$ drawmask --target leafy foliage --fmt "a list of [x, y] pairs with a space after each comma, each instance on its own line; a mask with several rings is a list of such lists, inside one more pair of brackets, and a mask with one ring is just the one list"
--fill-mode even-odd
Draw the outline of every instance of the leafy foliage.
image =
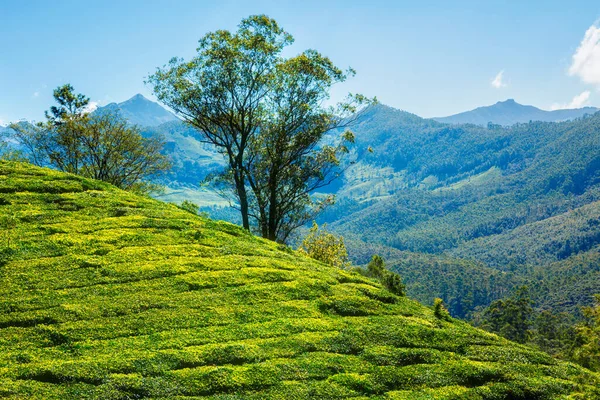
[[367, 265], [366, 270], [362, 273], [365, 275], [379, 280], [383, 286], [384, 286], [393, 293], [399, 296], [405, 296], [404, 288], [405, 289], [399, 274], [386, 269], [384, 260], [378, 255], [374, 255], [371, 260]]
[[592, 307], [584, 307], [584, 313], [585, 321], [577, 326], [577, 340], [579, 345], [575, 350], [573, 356], [574, 360], [589, 368], [600, 372], [600, 295], [595, 295], [595, 305]]
[[54, 90], [54, 97], [59, 106], [52, 106], [46, 114], [47, 121], [34, 126], [30, 125], [14, 124], [10, 125], [22, 146], [27, 149], [27, 154], [32, 162], [37, 165], [49, 165], [60, 170], [107, 182], [121, 188], [142, 192], [149, 192], [156, 186], [143, 180], [170, 168], [170, 162], [161, 152], [164, 143], [159, 137], [143, 138], [138, 128], [129, 126], [127, 122], [117, 114], [106, 113], [90, 116], [87, 112], [89, 99], [81, 94], [75, 94], [72, 86], [67, 84]]
[[178, 207], [182, 209], [196, 215], [199, 213], [199, 206], [192, 202], [191, 201], [185, 200]]
[[343, 237], [335, 235], [327, 231], [326, 226], [320, 227], [314, 221], [312, 226], [303, 240], [299, 248], [300, 253], [329, 265], [340, 268], [348, 268], [350, 265], [346, 248]]
[[529, 340], [530, 332], [530, 319], [533, 311], [531, 298], [529, 297], [528, 288], [525, 286], [520, 288], [509, 298], [492, 302], [483, 315], [482, 327], [517, 342], [521, 343], [525, 343]]
[[440, 298], [436, 298], [435, 297], [433, 306], [434, 310], [434, 315], [439, 319], [447, 320], [451, 317], [448, 311], [444, 305], [443, 300]]
[[239, 205], [243, 228], [250, 229], [250, 219], [255, 220], [256, 229], [263, 237], [285, 243], [292, 231], [305, 224], [332, 202], [330, 198], [315, 200], [310, 193], [328, 184], [339, 175], [339, 157], [348, 152], [347, 145], [353, 137], [349, 132], [343, 135], [344, 141], [334, 146], [321, 143], [324, 136], [332, 130], [347, 126], [358, 108], [373, 102], [360, 95], [349, 95], [346, 101], [333, 108], [323, 106], [333, 85], [345, 81], [354, 71], [344, 72], [334, 65], [330, 59], [313, 50], [306, 50], [296, 57], [282, 58], [281, 52], [293, 42], [293, 37], [279, 26], [276, 21], [264, 15], [255, 15], [242, 20], [236, 32], [221, 30], [207, 34], [200, 41], [196, 56], [190, 61], [174, 58], [164, 67], [159, 69], [149, 79], [159, 100], [173, 109], [190, 125], [198, 129], [204, 140], [225, 156], [227, 167], [219, 173], [210, 174], [209, 178]]

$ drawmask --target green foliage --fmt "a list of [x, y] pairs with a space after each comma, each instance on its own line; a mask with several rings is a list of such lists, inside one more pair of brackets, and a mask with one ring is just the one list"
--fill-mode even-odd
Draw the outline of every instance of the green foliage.
[[383, 259], [378, 255], [373, 255], [370, 262], [367, 265], [367, 273], [371, 276], [378, 278], [380, 278], [384, 275], [385, 271], [385, 263]]
[[579, 346], [576, 339], [575, 327], [573, 323], [573, 317], [565, 313], [555, 314], [548, 310], [544, 310], [538, 313], [534, 312], [532, 316], [532, 321], [531, 344], [544, 351], [554, 356], [573, 361], [572, 353], [575, 348]]
[[596, 371], [600, 371], [600, 295], [595, 295], [595, 305], [592, 307], [584, 307], [584, 313], [585, 321], [576, 327], [576, 332], [578, 345], [574, 351], [573, 358], [578, 363]]
[[178, 207], [195, 215], [199, 214], [199, 206], [196, 204], [190, 201], [186, 200], [184, 200]]
[[442, 299], [438, 298], [435, 298], [433, 303], [434, 315], [439, 319], [444, 320], [448, 320], [450, 319], [450, 315], [447, 310]]
[[105, 183], [24, 164], [0, 162], [0, 215], [15, 215], [17, 227], [0, 228], [13, 245], [0, 270], [0, 398], [72, 399], [179, 398], [192, 397], [256, 399], [351, 398], [509, 398], [513, 399], [592, 398], [599, 396], [600, 377], [582, 367], [554, 360], [550, 356], [475, 328], [459, 320], [439, 321], [433, 310], [405, 297], [394, 296], [372, 278], [326, 265], [280, 249], [280, 245], [253, 236], [239, 227], [197, 216], [173, 206], [117, 189]]
[[521, 288], [509, 298], [493, 302], [490, 306], [481, 313], [476, 314], [476, 321], [488, 330], [492, 330], [506, 337], [518, 335], [521, 340], [550, 354], [555, 357], [575, 362], [596, 371], [600, 370], [600, 353], [598, 327], [600, 323], [600, 296], [596, 295], [596, 305], [592, 307], [583, 307], [584, 322], [573, 323], [573, 316], [565, 313], [555, 314], [548, 310], [537, 312], [527, 311], [529, 301], [525, 288]]
[[123, 189], [131, 190], [137, 193], [148, 193], [156, 189], [157, 185], [143, 181], [171, 167], [167, 157], [160, 153], [165, 143], [158, 137], [144, 138], [137, 127], [130, 127], [126, 120], [116, 114], [105, 112], [91, 116], [86, 108], [90, 100], [81, 94], [74, 94], [72, 86], [67, 84], [54, 90], [54, 97], [59, 106], [53, 106], [46, 114], [47, 122], [35, 125], [11, 124], [16, 137], [27, 151], [30, 160], [37, 165], [49, 165], [59, 170], [107, 182]]
[[405, 292], [404, 291], [405, 287], [399, 274], [386, 269], [384, 260], [378, 255], [374, 255], [371, 260], [367, 265], [366, 272], [366, 276], [372, 277], [378, 279], [380, 283], [393, 293], [399, 296], [404, 296]]
[[332, 86], [345, 81], [354, 71], [349, 69], [346, 73], [334, 65], [330, 59], [313, 50], [307, 50], [294, 57], [284, 58], [281, 53], [295, 40], [276, 21], [264, 15], [253, 15], [241, 21], [236, 32], [221, 30], [209, 33], [200, 39], [196, 57], [188, 61], [175, 58], [148, 78], [158, 99], [175, 111], [190, 125], [198, 129], [204, 140], [225, 156], [226, 166], [224, 170], [208, 175], [209, 180], [221, 189], [224, 196], [232, 197], [239, 206], [243, 227], [249, 230], [251, 218], [255, 221], [256, 231], [266, 238], [285, 243], [292, 231], [305, 224], [332, 202], [330, 197], [316, 201], [310, 193], [328, 184], [340, 174], [340, 157], [349, 152], [347, 147], [354, 139], [350, 132], [344, 133], [338, 145], [322, 144], [326, 134], [338, 128], [347, 127], [360, 107], [375, 102], [361, 95], [348, 95], [348, 99], [332, 109], [324, 106]]
[[303, 240], [298, 250], [300, 253], [329, 265], [339, 268], [348, 268], [350, 264], [343, 237], [335, 235], [327, 231], [326, 226], [320, 227], [314, 221], [312, 226]]
[[530, 337], [531, 319], [533, 311], [532, 305], [533, 303], [529, 295], [528, 288], [525, 285], [516, 291], [512, 296], [506, 299], [494, 301], [485, 311], [483, 316], [482, 327], [519, 343], [526, 343]]

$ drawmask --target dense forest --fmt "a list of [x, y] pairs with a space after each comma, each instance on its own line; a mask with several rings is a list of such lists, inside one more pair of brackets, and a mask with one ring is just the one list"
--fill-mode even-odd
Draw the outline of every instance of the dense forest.
[[578, 306], [593, 304], [593, 293], [600, 292], [600, 280], [592, 262], [584, 262], [595, 256], [600, 237], [598, 223], [600, 114], [562, 123], [533, 122], [509, 127], [464, 125], [449, 126], [384, 106], [376, 106], [355, 128], [358, 146], [371, 146], [374, 151], [350, 168], [338, 190], [339, 202], [322, 216], [321, 222], [328, 222], [333, 230], [347, 237], [351, 256], [357, 263], [367, 263], [369, 255], [364, 243], [381, 245], [379, 249], [405, 278], [408, 292], [424, 301], [442, 296], [455, 316], [463, 316], [529, 282], [540, 294], [533, 293], [538, 308], [578, 313]]

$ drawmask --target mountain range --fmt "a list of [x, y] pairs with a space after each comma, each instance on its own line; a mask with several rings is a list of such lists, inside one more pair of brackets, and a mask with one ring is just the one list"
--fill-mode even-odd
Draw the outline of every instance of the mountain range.
[[509, 99], [490, 106], [479, 107], [473, 110], [445, 117], [433, 118], [435, 121], [452, 124], [467, 124], [486, 125], [490, 123], [508, 126], [518, 123], [526, 123], [533, 121], [557, 122], [575, 119], [583, 116], [587, 114], [593, 114], [600, 109], [593, 107], [587, 107], [575, 109], [564, 109], [549, 111], [542, 110], [530, 105], [523, 105], [518, 103], [513, 99]]
[[567, 122], [533, 122], [509, 126], [449, 125], [383, 106], [376, 106], [369, 110], [354, 128], [358, 154], [371, 147], [373, 152], [350, 167], [337, 191], [338, 203], [320, 218], [345, 238], [355, 262], [365, 263], [374, 251], [385, 256], [395, 270], [406, 279], [408, 293], [426, 303], [434, 297], [444, 298], [454, 315], [467, 316], [520, 285], [528, 285], [538, 308], [578, 314], [580, 305], [593, 303], [593, 293], [600, 293], [600, 269], [597, 264], [600, 242], [600, 112]]

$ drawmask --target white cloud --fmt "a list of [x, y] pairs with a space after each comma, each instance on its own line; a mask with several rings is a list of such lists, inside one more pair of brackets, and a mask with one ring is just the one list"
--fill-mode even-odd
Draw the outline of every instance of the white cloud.
[[600, 22], [596, 22], [587, 30], [580, 44], [572, 58], [572, 63], [568, 72], [570, 76], [577, 76], [585, 83], [597, 85], [600, 90]]
[[40, 96], [38, 95], [41, 94], [37, 91], [32, 94], [32, 98], [36, 98]]
[[7, 124], [1, 117], [0, 120], [0, 126], [6, 126]]
[[503, 82], [503, 78], [504, 70], [503, 70], [499, 72], [491, 82], [491, 86], [497, 89], [508, 86]]
[[570, 103], [565, 104], [555, 103], [551, 106], [551, 110], [568, 109], [582, 108], [587, 104], [589, 99], [591, 95], [591, 91], [585, 91], [577, 95], [573, 98]]
[[99, 106], [100, 105], [98, 101], [90, 101], [84, 110], [84, 113], [90, 113], [96, 110]]

